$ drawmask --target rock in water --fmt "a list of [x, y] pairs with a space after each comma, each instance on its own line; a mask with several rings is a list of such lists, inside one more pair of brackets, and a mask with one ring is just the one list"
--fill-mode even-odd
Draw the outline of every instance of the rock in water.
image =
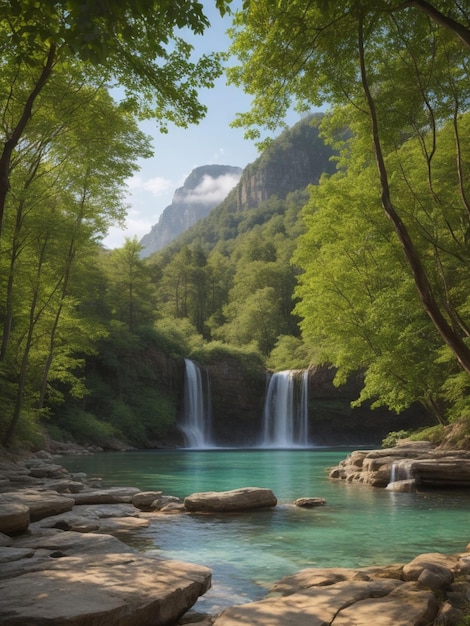
[[184, 503], [186, 510], [193, 512], [227, 512], [240, 511], [260, 508], [273, 507], [277, 505], [277, 498], [270, 489], [254, 487], [248, 487], [222, 492], [205, 492], [193, 494], [185, 498]]

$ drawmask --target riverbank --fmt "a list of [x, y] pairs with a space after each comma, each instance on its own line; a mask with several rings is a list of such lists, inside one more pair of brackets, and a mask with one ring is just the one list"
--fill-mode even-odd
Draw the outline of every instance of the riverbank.
[[[160, 492], [143, 492], [133, 487], [104, 489], [99, 480], [90, 480], [86, 476], [67, 472], [60, 465], [60, 459], [43, 452], [23, 458], [15, 463], [9, 460], [11, 481], [4, 463], [0, 468], [2, 497], [12, 501], [14, 493], [21, 492], [24, 499], [28, 494], [33, 519], [26, 528], [10, 534], [0, 567], [1, 576], [0, 605], [10, 621], [12, 607], [28, 608], [32, 617], [39, 620], [39, 611], [46, 608], [34, 600], [34, 592], [45, 593], [47, 580], [51, 584], [47, 614], [48, 618], [60, 609], [63, 614], [49, 623], [62, 624], [65, 616], [74, 611], [75, 624], [94, 625], [93, 611], [99, 611], [100, 624], [116, 624], [118, 614], [123, 624], [174, 624], [176, 599], [183, 597], [184, 607], [180, 603], [178, 611], [190, 616], [186, 611], [207, 586], [210, 575], [206, 568], [160, 560], [157, 551], [138, 553], [130, 547], [130, 538], [139, 534], [139, 529], [159, 522], [170, 511], [175, 515], [190, 515], [176, 498], [171, 502]], [[382, 624], [457, 624], [462, 621], [468, 596], [470, 548], [462, 546], [462, 552], [452, 555], [426, 555], [409, 563], [383, 567], [355, 568], [308, 568], [276, 584], [264, 600], [227, 609], [217, 616], [207, 616], [202, 623], [226, 626], [233, 624], [295, 625], [320, 623], [353, 624], [379, 623], [370, 615], [381, 615]], [[57, 506], [62, 498], [68, 502], [60, 504], [70, 508], [54, 515], [46, 506]], [[158, 498], [160, 510], [150, 512], [138, 507], [149, 508]], [[79, 594], [84, 595], [88, 612], [82, 617], [83, 598]], [[4, 594], [16, 590], [16, 599]], [[170, 606], [173, 613], [156, 608]], [[20, 601], [19, 590], [27, 594]], [[3, 620], [2, 624], [22, 623]], [[169, 600], [163, 602], [163, 590]], [[133, 613], [123, 617], [123, 610]]]

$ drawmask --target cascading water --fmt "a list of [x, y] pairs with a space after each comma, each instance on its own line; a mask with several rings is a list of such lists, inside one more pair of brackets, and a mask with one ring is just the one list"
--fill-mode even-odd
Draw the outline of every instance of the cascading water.
[[267, 389], [263, 413], [263, 428], [262, 439], [260, 443], [261, 447], [280, 448], [305, 447], [309, 445], [308, 421], [308, 370], [303, 371], [288, 370], [274, 373], [270, 379]]
[[182, 419], [179, 425], [185, 437], [185, 441], [186, 447], [196, 449], [203, 449], [213, 447], [211, 440], [211, 409], [210, 386], [209, 378], [206, 372], [202, 372], [198, 365], [189, 359], [185, 359], [184, 396], [184, 407]]

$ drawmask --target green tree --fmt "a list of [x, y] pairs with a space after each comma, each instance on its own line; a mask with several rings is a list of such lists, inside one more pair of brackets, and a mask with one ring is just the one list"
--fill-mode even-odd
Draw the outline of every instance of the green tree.
[[[440, 14], [452, 18], [444, 23], [428, 3], [416, 2], [387, 5], [368, 1], [315, 3], [294, 2], [277, 5], [267, 1], [247, 3], [238, 16], [233, 32], [234, 40], [232, 51], [238, 55], [242, 65], [232, 69], [230, 76], [234, 83], [244, 86], [254, 97], [252, 111], [240, 116], [239, 123], [249, 126], [264, 125], [273, 128], [294, 99], [302, 110], [328, 102], [335, 107], [329, 136], [337, 139], [340, 128], [350, 125], [355, 138], [353, 148], [348, 143], [344, 152], [352, 149], [361, 154], [365, 165], [374, 163], [378, 182], [377, 197], [387, 218], [392, 225], [412, 274], [414, 283], [423, 308], [441, 337], [465, 371], [470, 374], [470, 351], [462, 325], [455, 326], [443, 304], [442, 283], [433, 280], [407, 217], [401, 210], [401, 199], [394, 195], [392, 182], [396, 170], [388, 170], [385, 157], [391, 151], [398, 151], [405, 137], [415, 137], [420, 144], [426, 172], [424, 180], [431, 192], [435, 192], [433, 163], [440, 148], [436, 141], [438, 128], [448, 120], [452, 121], [457, 154], [454, 163], [454, 175], [462, 192], [458, 210], [467, 231], [469, 220], [466, 186], [466, 170], [460, 156], [462, 131], [460, 124], [469, 97], [468, 66], [468, 50], [455, 35], [459, 23], [467, 23], [470, 12], [467, 7], [448, 2], [439, 2]], [[337, 146], [345, 146], [344, 139]]]
[[[2, 231], [6, 200], [10, 187], [10, 167], [16, 151], [33, 114], [37, 99], [55, 71], [68, 66], [80, 66], [99, 83], [118, 84], [123, 88], [125, 96], [123, 105], [141, 118], [157, 117], [164, 131], [167, 119], [184, 126], [197, 121], [205, 114], [205, 107], [198, 100], [197, 89], [212, 86], [215, 78], [220, 74], [220, 61], [217, 55], [203, 55], [196, 63], [192, 58], [193, 46], [179, 35], [185, 28], [196, 35], [201, 35], [209, 24], [201, 3], [194, 1], [176, 3], [171, 0], [109, 2], [79, 1], [55, 2], [28, 0], [1, 0], [0, 5], [0, 49], [2, 53], [2, 92], [0, 96], [2, 112], [2, 145], [0, 149], [0, 237]], [[216, 6], [222, 14], [227, 10], [230, 0], [216, 0]], [[14, 101], [15, 111], [10, 109]]]
[[142, 247], [135, 236], [133, 239], [127, 238], [123, 246], [112, 251], [103, 257], [103, 261], [109, 280], [107, 299], [114, 319], [124, 323], [131, 333], [136, 331], [139, 326], [152, 325], [155, 318], [156, 295], [149, 268], [141, 257]]
[[[44, 409], [46, 394], [51, 397], [51, 381], [58, 381], [72, 389], [74, 393], [83, 393], [83, 386], [76, 375], [82, 362], [79, 355], [93, 350], [93, 343], [103, 332], [96, 320], [88, 317], [80, 301], [90, 286], [78, 279], [76, 275], [89, 276], [87, 266], [96, 254], [96, 242], [106, 230], [109, 224], [124, 215], [123, 181], [134, 172], [136, 156], [148, 154], [148, 141], [138, 130], [132, 117], [115, 105], [106, 90], [85, 87], [78, 76], [69, 72], [66, 76], [57, 72], [36, 102], [35, 115], [24, 135], [24, 144], [12, 163], [10, 178], [13, 186], [8, 198], [1, 261], [5, 270], [0, 285], [3, 305], [1, 319], [3, 332], [0, 356], [4, 405], [3, 428], [5, 444], [10, 442], [25, 411], [32, 415]], [[61, 118], [65, 107], [68, 113], [66, 122]]]

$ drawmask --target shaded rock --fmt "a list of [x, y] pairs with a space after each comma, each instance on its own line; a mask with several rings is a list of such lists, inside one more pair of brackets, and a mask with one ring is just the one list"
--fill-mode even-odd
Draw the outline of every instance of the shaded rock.
[[101, 524], [99, 517], [91, 513], [83, 514], [77, 513], [73, 510], [63, 514], [46, 518], [35, 523], [39, 528], [53, 528], [68, 531], [72, 531], [84, 533], [99, 531]]
[[130, 503], [135, 495], [141, 491], [137, 488], [129, 487], [113, 487], [106, 489], [98, 489], [87, 491], [82, 491], [72, 496], [74, 499], [75, 504], [105, 504]]
[[40, 460], [39, 464], [31, 466], [30, 471], [30, 476], [37, 478], [54, 478], [58, 477], [67, 473], [65, 469], [62, 466], [50, 463], [43, 463]]
[[152, 510], [163, 510], [171, 504], [183, 504], [180, 498], [173, 496], [167, 496], [163, 495], [154, 500], [152, 504]]
[[0, 549], [0, 563], [5, 563], [19, 560], [32, 557], [34, 553], [34, 550], [29, 548], [19, 548], [5, 547]]
[[52, 626], [62, 626], [66, 623], [72, 623], [77, 626], [159, 626], [172, 623], [188, 610], [210, 586], [210, 570], [201, 566], [184, 564], [174, 561], [160, 561], [134, 554], [103, 554], [98, 560], [92, 555], [57, 559], [36, 572], [27, 573], [17, 578], [0, 582], [0, 623], [5, 626], [46, 623]]
[[51, 481], [47, 482], [47, 488], [61, 493], [78, 493], [84, 489], [84, 485], [82, 482], [69, 479], [60, 479], [62, 480]]
[[[369, 582], [359, 581], [346, 581], [324, 587], [316, 587], [297, 593], [280, 598], [268, 599], [248, 604], [232, 607], [222, 612], [220, 616], [214, 621], [214, 626], [310, 626], [323, 626], [332, 622], [336, 624], [337, 614], [342, 609], [370, 597], [381, 597], [390, 593], [402, 582], [383, 579]], [[368, 625], [377, 624], [377, 620], [371, 620]]]
[[129, 517], [115, 517], [103, 519], [100, 519], [100, 524], [99, 528], [100, 532], [115, 534], [134, 532], [140, 529], [148, 527], [151, 522], [147, 519], [133, 517], [127, 516]]
[[275, 583], [270, 590], [271, 592], [286, 595], [302, 591], [309, 588], [317, 586], [326, 586], [349, 580], [370, 580], [378, 578], [386, 578], [400, 580], [403, 566], [398, 564], [386, 566], [373, 566], [361, 568], [306, 568], [301, 570], [290, 576], [288, 576]]
[[37, 549], [43, 549], [51, 551], [59, 551], [67, 555], [88, 553], [92, 555], [107, 553], [127, 553], [132, 552], [132, 548], [117, 539], [111, 535], [92, 533], [86, 534], [69, 531], [58, 531], [51, 534], [38, 534], [28, 537], [22, 537], [15, 541], [14, 547], [25, 547]]
[[0, 532], [0, 547], [6, 547], [12, 545], [12, 538], [7, 535]]
[[12, 502], [7, 502], [1, 503], [0, 501], [0, 532], [6, 535], [10, 535], [22, 532], [28, 528], [30, 520], [30, 512], [29, 507], [23, 504]]
[[104, 518], [119, 517], [134, 517], [139, 515], [140, 510], [135, 507], [131, 504], [99, 504], [95, 505], [78, 505], [74, 507], [74, 511], [82, 515], [90, 515], [94, 517]]
[[163, 495], [163, 491], [149, 491], [137, 493], [133, 496], [131, 501], [133, 505], [143, 511], [149, 511], [154, 510], [153, 502]]
[[288, 595], [316, 586], [326, 586], [350, 579], [354, 576], [354, 570], [347, 568], [305, 568], [290, 576], [285, 577], [274, 584], [271, 588], [271, 592], [278, 593], [284, 595]]
[[308, 497], [297, 498], [293, 503], [294, 505], [303, 508], [312, 508], [326, 505], [326, 500], [322, 498]]
[[274, 507], [277, 503], [277, 499], [271, 490], [265, 488], [249, 487], [222, 492], [206, 492], [193, 494], [185, 498], [184, 503], [186, 510], [193, 512], [219, 512], [240, 511], [259, 508]]
[[465, 617], [463, 611], [462, 611], [454, 606], [449, 602], [444, 602], [441, 607], [434, 621], [434, 626], [456, 626], [460, 624], [464, 624]]
[[26, 489], [24, 490], [11, 492], [4, 494], [0, 494], [0, 504], [11, 503], [23, 504], [29, 508], [30, 516], [30, 521], [36, 521], [46, 517], [58, 514], [72, 509], [75, 501], [71, 498], [60, 495], [56, 492], [46, 490], [42, 491], [36, 490]]
[[417, 581], [430, 588], [436, 590], [449, 586], [453, 582], [454, 576], [453, 571], [459, 561], [458, 556], [452, 555], [446, 555], [439, 553], [432, 553], [428, 554], [423, 554], [418, 556], [403, 567], [403, 579], [409, 581]]
[[[457, 568], [459, 573], [465, 575], [470, 575], [470, 554], [465, 554], [460, 556]], [[469, 546], [467, 546], [467, 550], [469, 550]]]
[[432, 624], [439, 608], [438, 603], [432, 592], [424, 590], [413, 583], [407, 583], [397, 588], [385, 597], [377, 598], [372, 597], [359, 601], [340, 611], [334, 620], [334, 626], [370, 626], [375, 623], [381, 626], [424, 626]]
[[169, 502], [169, 503], [164, 505], [160, 510], [160, 512], [165, 513], [178, 513], [185, 512], [186, 510], [183, 502]]

